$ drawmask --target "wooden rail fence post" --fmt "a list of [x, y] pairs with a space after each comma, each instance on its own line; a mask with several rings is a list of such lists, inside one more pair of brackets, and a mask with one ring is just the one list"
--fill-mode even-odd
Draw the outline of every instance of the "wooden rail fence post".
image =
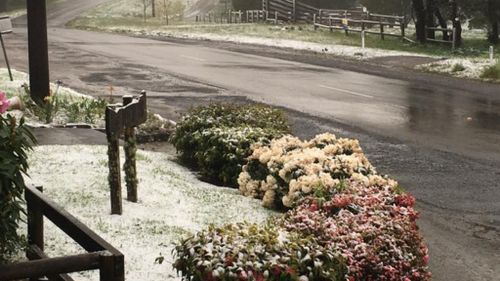
[[[33, 197], [27, 193], [25, 193], [25, 197], [27, 204], [28, 233], [28, 245], [36, 245], [42, 252], [44, 248], [44, 226], [43, 213], [40, 205], [38, 201]], [[43, 187], [35, 187], [41, 192], [43, 192]], [[27, 259], [30, 259], [29, 255]]]
[[[135, 203], [138, 201], [137, 188], [138, 182], [137, 178], [136, 159], [137, 145], [135, 127], [125, 127], [124, 130], [124, 140], [125, 162], [124, 164], [125, 178], [127, 190], [127, 200]], [[123, 96], [123, 105], [125, 106], [133, 102], [133, 96]]]
[[405, 36], [406, 38], [405, 29], [405, 25], [406, 19], [403, 15], [403, 19], [402, 17], [400, 25], [401, 25], [401, 30], [402, 40], [404, 40]]
[[[119, 134], [109, 129], [108, 125], [106, 130], [108, 145], [108, 159], [109, 173], [108, 180], [110, 188], [111, 214], [122, 215], [122, 205], [121, 182], [120, 160], [119, 151]], [[114, 106], [108, 106], [106, 109], [106, 124], [110, 123], [111, 121], [114, 110]]]
[[385, 38], [384, 33], [384, 25], [382, 21], [382, 19], [379, 20], [380, 26], [380, 35], [382, 40], [386, 39]]
[[107, 251], [101, 254], [99, 261], [101, 269], [100, 272], [100, 281], [125, 281], [124, 274], [124, 268], [119, 265], [124, 263], [119, 260], [123, 260], [123, 256], [115, 256]]

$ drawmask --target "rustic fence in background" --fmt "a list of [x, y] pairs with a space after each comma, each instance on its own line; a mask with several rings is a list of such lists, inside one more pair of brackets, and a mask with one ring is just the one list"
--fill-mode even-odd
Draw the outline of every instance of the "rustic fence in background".
[[[385, 15], [375, 14], [370, 13], [364, 10], [323, 10], [322, 8], [314, 19], [314, 29], [325, 28], [332, 30], [344, 30], [347, 36], [351, 32], [363, 32], [367, 34], [375, 34], [380, 35], [381, 39], [385, 39], [385, 36], [399, 37], [406, 40], [406, 24], [405, 17]], [[399, 29], [396, 33], [388, 31], [386, 27], [393, 29]]]
[[[25, 191], [25, 197], [27, 205], [28, 221], [28, 243], [27, 256], [30, 261], [0, 266], [0, 281], [17, 280], [28, 278], [33, 281], [46, 276], [50, 281], [73, 281], [68, 273], [96, 270], [100, 270], [100, 281], [124, 281], [124, 258], [123, 254], [70, 214], [64, 210], [55, 203], [43, 195], [42, 188], [27, 187]], [[44, 252], [44, 216], [51, 221], [89, 253], [53, 258], [49, 258]]]

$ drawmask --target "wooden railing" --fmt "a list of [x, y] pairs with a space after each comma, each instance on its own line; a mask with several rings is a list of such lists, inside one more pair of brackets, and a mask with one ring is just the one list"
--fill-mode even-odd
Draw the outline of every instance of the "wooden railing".
[[431, 27], [427, 27], [426, 30], [427, 32], [431, 31], [436, 32], [442, 32], [442, 39], [438, 39], [435, 35], [432, 39], [427, 33], [427, 36], [426, 41], [433, 42], [449, 44], [451, 44], [453, 50], [454, 49], [455, 49], [457, 44], [456, 39], [457, 35], [456, 34], [456, 30], [454, 27], [453, 29], [445, 28]]
[[[313, 22], [315, 30], [319, 28], [326, 28], [331, 31], [336, 30], [344, 30], [347, 36], [351, 32], [355, 32], [380, 35], [381, 39], [385, 39], [385, 36], [399, 37], [406, 40], [406, 29], [405, 17], [374, 14], [360, 11], [338, 10], [320, 10], [320, 14], [316, 15]], [[400, 29], [396, 33], [388, 32], [387, 27]]]
[[[28, 217], [28, 245], [27, 256], [30, 261], [0, 266], [0, 281], [15, 280], [28, 278], [33, 281], [46, 276], [49, 280], [64, 281], [73, 281], [68, 273], [96, 270], [100, 270], [100, 281], [124, 281], [124, 255], [73, 216], [64, 210], [55, 203], [43, 195], [42, 188], [26, 187], [25, 194]], [[69, 256], [50, 258], [44, 253], [44, 217], [46, 217], [82, 247], [88, 253]]]

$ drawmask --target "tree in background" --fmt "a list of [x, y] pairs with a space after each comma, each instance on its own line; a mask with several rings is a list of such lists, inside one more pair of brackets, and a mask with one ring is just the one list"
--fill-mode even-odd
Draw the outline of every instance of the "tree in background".
[[415, 21], [416, 33], [417, 41], [424, 43], [426, 42], [426, 13], [424, 4], [423, 0], [412, 0], [413, 7], [415, 15]]
[[396, 15], [403, 16], [411, 16], [411, 0], [361, 0], [361, 4], [366, 7], [370, 11], [375, 13], [384, 14]]
[[237, 10], [250, 10], [261, 9], [262, 7], [262, 0], [232, 0], [232, 4], [234, 9]]

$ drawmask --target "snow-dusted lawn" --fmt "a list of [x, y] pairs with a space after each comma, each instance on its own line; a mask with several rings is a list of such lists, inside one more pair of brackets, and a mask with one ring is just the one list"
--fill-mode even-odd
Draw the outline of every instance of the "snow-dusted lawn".
[[[261, 223], [274, 213], [263, 208], [259, 201], [240, 196], [239, 191], [215, 186], [199, 181], [192, 172], [174, 162], [172, 155], [163, 153], [142, 151], [138, 151], [139, 196], [140, 202], [135, 204], [124, 201], [124, 216], [111, 216], [110, 211], [107, 178], [107, 148], [103, 146], [38, 146], [30, 156], [30, 181], [44, 186], [44, 193], [59, 204], [124, 253], [126, 260], [126, 278], [133, 281], [162, 280], [180, 280], [171, 267], [172, 257], [171, 252], [173, 243], [182, 237], [200, 230], [211, 224], [219, 225], [232, 222], [245, 221]], [[52, 224], [46, 223], [46, 252], [51, 256], [59, 256], [83, 252]], [[98, 280], [97, 271], [90, 274], [78, 274], [78, 280]], [[159, 257], [165, 257], [162, 265], [154, 262]], [[124, 190], [123, 195], [126, 196], [125, 186], [122, 182]]]
[[496, 64], [496, 60], [492, 61], [488, 59], [474, 58], [451, 58], [440, 61], [434, 62], [427, 64], [420, 65], [415, 68], [429, 72], [444, 73], [449, 74], [454, 76], [463, 78], [480, 79], [481, 76], [485, 69]]

